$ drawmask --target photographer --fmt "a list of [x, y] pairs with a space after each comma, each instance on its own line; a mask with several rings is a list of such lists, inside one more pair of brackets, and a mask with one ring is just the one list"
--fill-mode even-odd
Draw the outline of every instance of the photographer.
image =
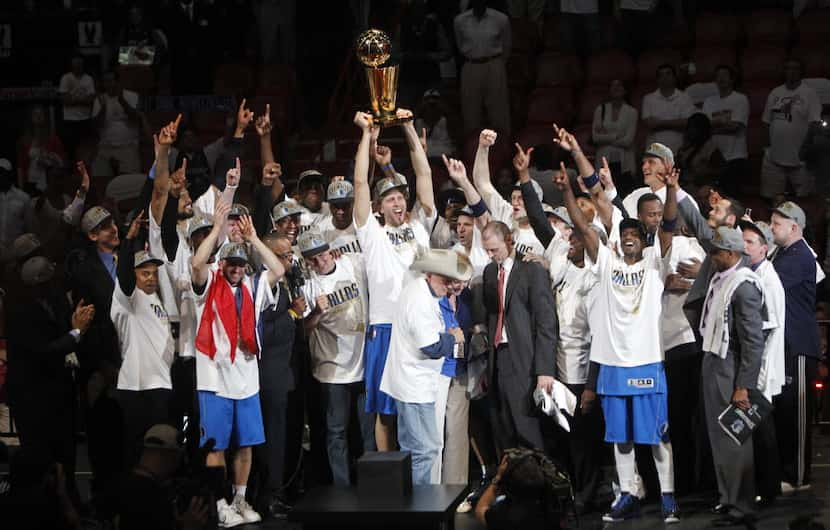
[[139, 462], [125, 477], [120, 486], [117, 497], [116, 514], [119, 530], [146, 529], [164, 530], [180, 528], [186, 530], [198, 530], [206, 527], [210, 514], [211, 500], [196, 496], [182, 502], [171, 503], [175, 493], [171, 487], [171, 479], [181, 463], [183, 452], [180, 433], [171, 425], [158, 424], [151, 427], [144, 436], [142, 453]]
[[540, 451], [520, 449], [508, 449], [504, 453], [496, 475], [482, 495], [476, 506], [475, 514], [477, 519], [490, 530], [522, 528], [524, 530], [559, 528], [565, 514], [554, 484], [558, 480], [562, 480], [568, 492], [567, 479], [558, 473], [552, 463]]

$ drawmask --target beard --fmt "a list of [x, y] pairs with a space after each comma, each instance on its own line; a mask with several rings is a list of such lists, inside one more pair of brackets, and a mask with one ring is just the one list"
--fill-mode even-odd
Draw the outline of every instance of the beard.
[[194, 218], [194, 213], [191, 209], [190, 211], [181, 211], [177, 212], [177, 220], [179, 221], [191, 219], [193, 216]]

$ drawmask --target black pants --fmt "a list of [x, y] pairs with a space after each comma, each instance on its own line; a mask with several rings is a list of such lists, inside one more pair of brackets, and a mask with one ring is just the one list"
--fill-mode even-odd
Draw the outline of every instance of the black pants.
[[809, 386], [817, 376], [817, 359], [788, 353], [785, 363], [787, 381], [780, 394], [774, 398], [776, 433], [781, 461], [782, 480], [795, 486], [809, 483], [812, 454], [812, 423], [815, 407], [815, 393]]
[[567, 386], [577, 397], [577, 404], [568, 439], [569, 468], [576, 501], [583, 504], [594, 500], [602, 477], [601, 469], [603, 448], [604, 424], [598, 396], [589, 412], [583, 414], [581, 407], [584, 384], [568, 384]]
[[775, 425], [775, 418], [773, 413], [760, 424], [753, 433], [755, 484], [757, 494], [766, 500], [773, 500], [780, 494], [781, 470], [781, 463], [778, 448]]
[[140, 456], [143, 443], [143, 437], [147, 430], [154, 425], [164, 423], [173, 425], [172, 404], [173, 391], [169, 389], [152, 389], [140, 391], [117, 390], [117, 399], [122, 412], [124, 440], [124, 469], [130, 469], [137, 463]]
[[258, 462], [261, 466], [261, 475], [263, 479], [263, 489], [261, 493], [268, 497], [275, 495], [282, 489], [285, 474], [286, 446], [289, 441], [287, 436], [288, 394], [285, 390], [269, 386], [260, 388], [260, 398], [265, 436], [265, 443], [254, 448]]
[[727, 162], [726, 166], [724, 167], [718, 180], [717, 185], [722, 194], [732, 197], [736, 197], [741, 193], [743, 183], [747, 181], [745, 179], [749, 175], [749, 161], [746, 159], [736, 159]]
[[692, 351], [697, 347], [693, 344], [679, 346], [666, 353], [665, 369], [668, 389], [668, 407], [669, 433], [673, 450], [675, 492], [680, 495], [696, 491], [696, 440], [695, 425], [700, 412], [699, 402], [701, 375], [701, 353]]
[[97, 496], [110, 490], [124, 469], [123, 462], [123, 421], [120, 407], [117, 400], [103, 393], [91, 404], [86, 396], [82, 396], [88, 446], [88, 452], [90, 463], [93, 473], [93, 496]]
[[507, 344], [497, 347], [494, 375], [495, 387], [491, 390], [496, 398], [491, 402], [494, 408], [493, 420], [494, 436], [500, 454], [504, 449], [516, 447], [534, 448], [542, 450], [545, 448], [539, 416], [531, 410], [532, 402], [531, 396], [536, 382], [528, 375], [517, 373], [510, 358], [511, 352]]

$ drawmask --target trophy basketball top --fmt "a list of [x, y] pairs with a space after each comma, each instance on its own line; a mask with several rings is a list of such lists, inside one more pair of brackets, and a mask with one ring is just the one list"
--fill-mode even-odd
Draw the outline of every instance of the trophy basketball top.
[[376, 29], [369, 29], [358, 36], [355, 45], [357, 57], [365, 66], [376, 68], [386, 62], [389, 58], [391, 54], [391, 41], [388, 35], [383, 31]]

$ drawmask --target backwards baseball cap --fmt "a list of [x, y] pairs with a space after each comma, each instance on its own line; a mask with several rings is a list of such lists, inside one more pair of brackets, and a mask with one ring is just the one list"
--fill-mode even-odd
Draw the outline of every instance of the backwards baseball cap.
[[47, 282], [53, 277], [55, 270], [55, 266], [48, 258], [41, 256], [35, 256], [25, 261], [21, 269], [21, 279], [26, 286], [36, 286]]
[[285, 200], [274, 206], [272, 210], [272, 218], [275, 223], [287, 217], [303, 214], [303, 209], [294, 200]]
[[323, 184], [326, 179], [324, 175], [319, 171], [314, 169], [310, 169], [304, 171], [299, 174], [297, 185], [297, 189], [300, 190], [307, 186], [312, 185], [315, 183]]
[[743, 235], [741, 231], [735, 228], [725, 226], [721, 226], [716, 229], [710, 242], [715, 249], [725, 250], [745, 254], [745, 245], [743, 239]]
[[148, 263], [153, 263], [159, 266], [163, 264], [163, 261], [150, 255], [146, 250], [141, 250], [134, 253], [134, 268], [138, 268]]
[[655, 142], [649, 145], [644, 152], [643, 157], [654, 157], [659, 158], [668, 163], [674, 166], [674, 154], [670, 148], [663, 144]]
[[806, 225], [806, 215], [803, 209], [795, 203], [791, 201], [786, 201], [773, 210], [772, 213], [777, 213], [793, 221], [803, 230]]
[[570, 216], [565, 206], [559, 206], [551, 209], [553, 210], [550, 213], [560, 219], [570, 228], [574, 228], [574, 225]]
[[234, 203], [231, 207], [228, 214], [227, 218], [238, 218], [242, 216], [249, 216], [249, 209], [242, 204]]
[[41, 248], [42, 244], [35, 234], [31, 233], [26, 233], [17, 237], [12, 244], [12, 254], [16, 260], [21, 260], [28, 257], [36, 251]]
[[183, 450], [182, 437], [180, 432], [172, 426], [167, 424], [156, 424], [149, 428], [146, 432], [143, 438], [143, 446], [147, 448], [179, 451]]
[[243, 261], [247, 263], [249, 260], [246, 248], [243, 243], [227, 243], [220, 249], [218, 257], [219, 260], [224, 260], [235, 259]]
[[192, 238], [193, 234], [200, 230], [205, 229], [209, 229], [213, 228], [214, 224], [213, 220], [207, 216], [200, 216], [191, 218], [188, 228], [188, 238]]
[[343, 180], [336, 180], [329, 185], [327, 191], [327, 201], [331, 203], [346, 202], [352, 202], [354, 199], [354, 187], [350, 182]]
[[84, 214], [81, 220], [81, 229], [85, 234], [90, 232], [112, 217], [111, 212], [100, 206], [95, 206], [87, 210]]
[[375, 200], [380, 199], [393, 190], [397, 190], [406, 195], [408, 191], [408, 185], [405, 177], [398, 172], [395, 179], [390, 178], [388, 177], [380, 179], [376, 184], [374, 189], [375, 195]]
[[[541, 186], [535, 179], [531, 178], [530, 182], [540, 202], [542, 202], [544, 194]], [[516, 181], [513, 189], [517, 190], [521, 190], [521, 181]]]
[[417, 257], [409, 268], [413, 270], [428, 273], [438, 274], [453, 279], [463, 281], [468, 281], [472, 276], [473, 268], [468, 258], [454, 251], [445, 249], [430, 249]]
[[298, 237], [297, 244], [301, 253], [304, 258], [309, 258], [326, 251], [330, 248], [320, 232], [316, 230], [307, 230]]
[[763, 238], [764, 242], [770, 246], [774, 244], [772, 231], [768, 223], [761, 221], [751, 221], [741, 220], [739, 223], [739, 227], [743, 230], [748, 229], [754, 231]]
[[620, 235], [626, 229], [634, 228], [637, 229], [643, 242], [647, 241], [647, 233], [644, 225], [638, 218], [627, 217], [622, 220], [619, 224], [619, 229]]

